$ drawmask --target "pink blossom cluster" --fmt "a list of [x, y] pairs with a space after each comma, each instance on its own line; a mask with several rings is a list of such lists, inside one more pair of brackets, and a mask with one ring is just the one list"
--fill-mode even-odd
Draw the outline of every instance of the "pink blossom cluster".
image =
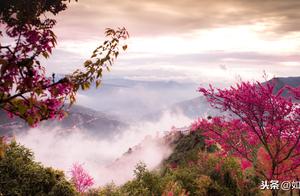
[[[284, 87], [276, 93], [272, 84], [262, 84], [258, 82], [254, 84], [248, 82], [244, 82], [235, 86], [225, 90], [219, 89], [214, 89], [211, 85], [209, 89], [201, 88], [199, 90], [207, 99], [213, 107], [230, 112], [229, 116], [214, 117], [210, 119], [198, 119], [191, 126], [193, 131], [201, 130], [207, 138], [207, 145], [218, 144], [224, 155], [231, 155], [241, 158], [242, 169], [253, 167], [261, 175], [267, 179], [282, 179], [287, 180], [296, 179], [300, 173], [300, 118], [299, 103], [293, 100], [299, 100], [299, 96], [300, 88]], [[291, 96], [285, 97], [281, 96], [284, 91], [289, 91]]]
[[52, 78], [47, 77], [45, 73], [45, 68], [41, 64], [38, 58], [41, 55], [48, 58], [56, 44], [56, 38], [52, 30], [56, 20], [45, 19], [41, 25], [27, 24], [22, 26], [16, 25], [11, 26], [5, 23], [1, 24], [5, 28], [5, 32], [7, 36], [14, 40], [15, 45], [6, 46], [0, 48], [1, 71], [0, 76], [0, 102], [3, 109], [26, 120], [31, 126], [35, 126], [40, 121], [44, 119], [55, 118], [62, 118], [65, 113], [61, 110], [67, 96], [72, 96], [73, 88], [70, 81], [65, 80], [61, 81], [56, 81]]

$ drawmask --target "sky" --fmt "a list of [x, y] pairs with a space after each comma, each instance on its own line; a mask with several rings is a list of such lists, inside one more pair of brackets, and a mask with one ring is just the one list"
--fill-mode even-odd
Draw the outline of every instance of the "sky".
[[49, 72], [67, 73], [81, 66], [85, 58], [86, 60], [94, 49], [104, 41], [104, 31], [106, 27], [126, 27], [130, 34], [128, 42], [128, 51], [122, 54], [112, 69], [111, 76], [142, 80], [208, 81], [212, 83], [216, 81], [235, 81], [240, 79], [249, 80], [261, 79], [265, 71], [269, 77], [278, 76], [300, 76], [300, 58], [299, 54], [300, 44], [300, 0], [254, 0], [248, 1], [242, 0], [123, 0], [79, 0], [79, 2], [73, 1], [67, 10], [57, 16], [58, 25], [54, 28], [58, 38], [58, 45], [52, 57], [49, 61]]

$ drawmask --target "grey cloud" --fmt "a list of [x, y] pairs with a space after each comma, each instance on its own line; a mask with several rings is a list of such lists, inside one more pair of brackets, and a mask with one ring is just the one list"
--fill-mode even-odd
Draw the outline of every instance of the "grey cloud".
[[133, 35], [140, 36], [158, 35], [166, 33], [173, 34], [187, 32], [198, 29], [203, 29], [233, 25], [252, 24], [256, 22], [270, 21], [277, 24], [275, 29], [269, 29], [270, 32], [282, 33], [300, 30], [300, 26], [298, 22], [300, 18], [300, 1], [294, 0], [267, 0], [263, 1], [259, 0], [246, 1], [242, 0], [231, 0], [225, 1], [217, 0], [213, 1], [205, 0], [186, 0], [182, 1], [168, 0], [125, 0], [121, 1], [117, 0], [104, 0], [100, 1], [92, 0], [83, 0], [76, 3], [72, 4], [69, 9], [58, 18], [59, 24], [57, 28], [60, 32], [72, 32], [72, 37], [83, 36], [97, 36], [102, 35], [104, 27], [126, 26]]

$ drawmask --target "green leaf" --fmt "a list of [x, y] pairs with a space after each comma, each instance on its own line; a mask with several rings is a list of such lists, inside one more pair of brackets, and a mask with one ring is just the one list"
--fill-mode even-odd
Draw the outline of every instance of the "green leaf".
[[0, 64], [5, 65], [7, 64], [7, 61], [1, 58], [0, 59]]
[[115, 58], [117, 58], [119, 54], [118, 50], [116, 53], [115, 51]]
[[26, 120], [29, 125], [33, 125], [34, 121], [34, 119], [30, 116], [28, 116]]
[[90, 83], [88, 82], [86, 82], [82, 84], [81, 85], [82, 90], [86, 90], [90, 88]]
[[99, 88], [97, 87], [101, 84], [101, 80], [97, 80], [96, 83], [96, 88]]
[[18, 107], [18, 113], [19, 111], [21, 115], [25, 114], [26, 110], [27, 112], [27, 107], [25, 105], [21, 104], [19, 104]]
[[127, 45], [125, 45], [123, 46], [122, 47], [124, 51], [127, 49]]
[[86, 67], [90, 65], [91, 63], [92, 65], [92, 61], [90, 60], [88, 60], [84, 62], [84, 66]]
[[99, 58], [96, 62], [96, 65], [100, 66], [101, 64], [102, 66], [102, 62]]
[[101, 69], [97, 71], [97, 78], [102, 77], [102, 67]]
[[44, 52], [42, 53], [43, 57], [47, 59], [49, 56], [50, 55], [46, 52]]

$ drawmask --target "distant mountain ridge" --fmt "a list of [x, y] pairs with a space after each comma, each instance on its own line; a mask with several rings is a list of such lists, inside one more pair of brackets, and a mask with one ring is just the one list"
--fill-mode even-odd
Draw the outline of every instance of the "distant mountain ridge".
[[[108, 137], [119, 131], [120, 131], [128, 126], [126, 123], [122, 122], [115, 117], [111, 116], [105, 114], [82, 106], [75, 105], [70, 108], [67, 116], [63, 119], [61, 121], [57, 120], [50, 120], [40, 123], [38, 127], [49, 128], [58, 127], [66, 131], [71, 131], [77, 128], [81, 129], [85, 131], [89, 134], [102, 137], [103, 136]], [[30, 128], [23, 120], [17, 117], [12, 118], [12, 119], [8, 117], [5, 111], [0, 110], [0, 135], [12, 134], [16, 132], [21, 131], [29, 130]]]
[[[280, 90], [286, 86], [295, 87], [300, 87], [300, 76], [298, 77], [277, 77], [273, 78], [270, 80], [264, 83], [264, 84], [269, 83], [274, 85], [274, 94], [278, 92]], [[286, 96], [288, 95], [288, 91], [286, 89], [281, 96]]]
[[[219, 110], [212, 108], [208, 102], [207, 102], [205, 97], [201, 96], [188, 100], [176, 103], [167, 108], [151, 114], [149, 114], [143, 117], [145, 119], [157, 120], [158, 119], [162, 116], [164, 112], [168, 112], [172, 114], [182, 114], [190, 118], [194, 119], [200, 117], [205, 117], [209, 115], [214, 116], [220, 114]], [[296, 87], [300, 87], [300, 76], [298, 77], [276, 77], [266, 82], [262, 83], [265, 84], [269, 83], [274, 85], [274, 94], [278, 92], [281, 89], [286, 86]], [[286, 96], [288, 95], [288, 91], [286, 89], [282, 94], [282, 96]]]
[[273, 82], [273, 81], [277, 83], [276, 86], [277, 88], [281, 88], [285, 85], [288, 85], [294, 87], [300, 87], [300, 76], [296, 77], [275, 77], [268, 81], [266, 82]]
[[189, 81], [184, 82], [171, 80], [169, 81], [148, 81], [119, 78], [111, 78], [107, 79], [104, 79], [102, 85], [99, 89], [91, 88], [90, 90], [78, 93], [78, 98], [77, 100], [79, 104], [120, 117], [129, 122], [134, 122], [142, 116], [157, 111], [164, 107], [196, 96], [197, 94], [195, 91], [197, 84]]

